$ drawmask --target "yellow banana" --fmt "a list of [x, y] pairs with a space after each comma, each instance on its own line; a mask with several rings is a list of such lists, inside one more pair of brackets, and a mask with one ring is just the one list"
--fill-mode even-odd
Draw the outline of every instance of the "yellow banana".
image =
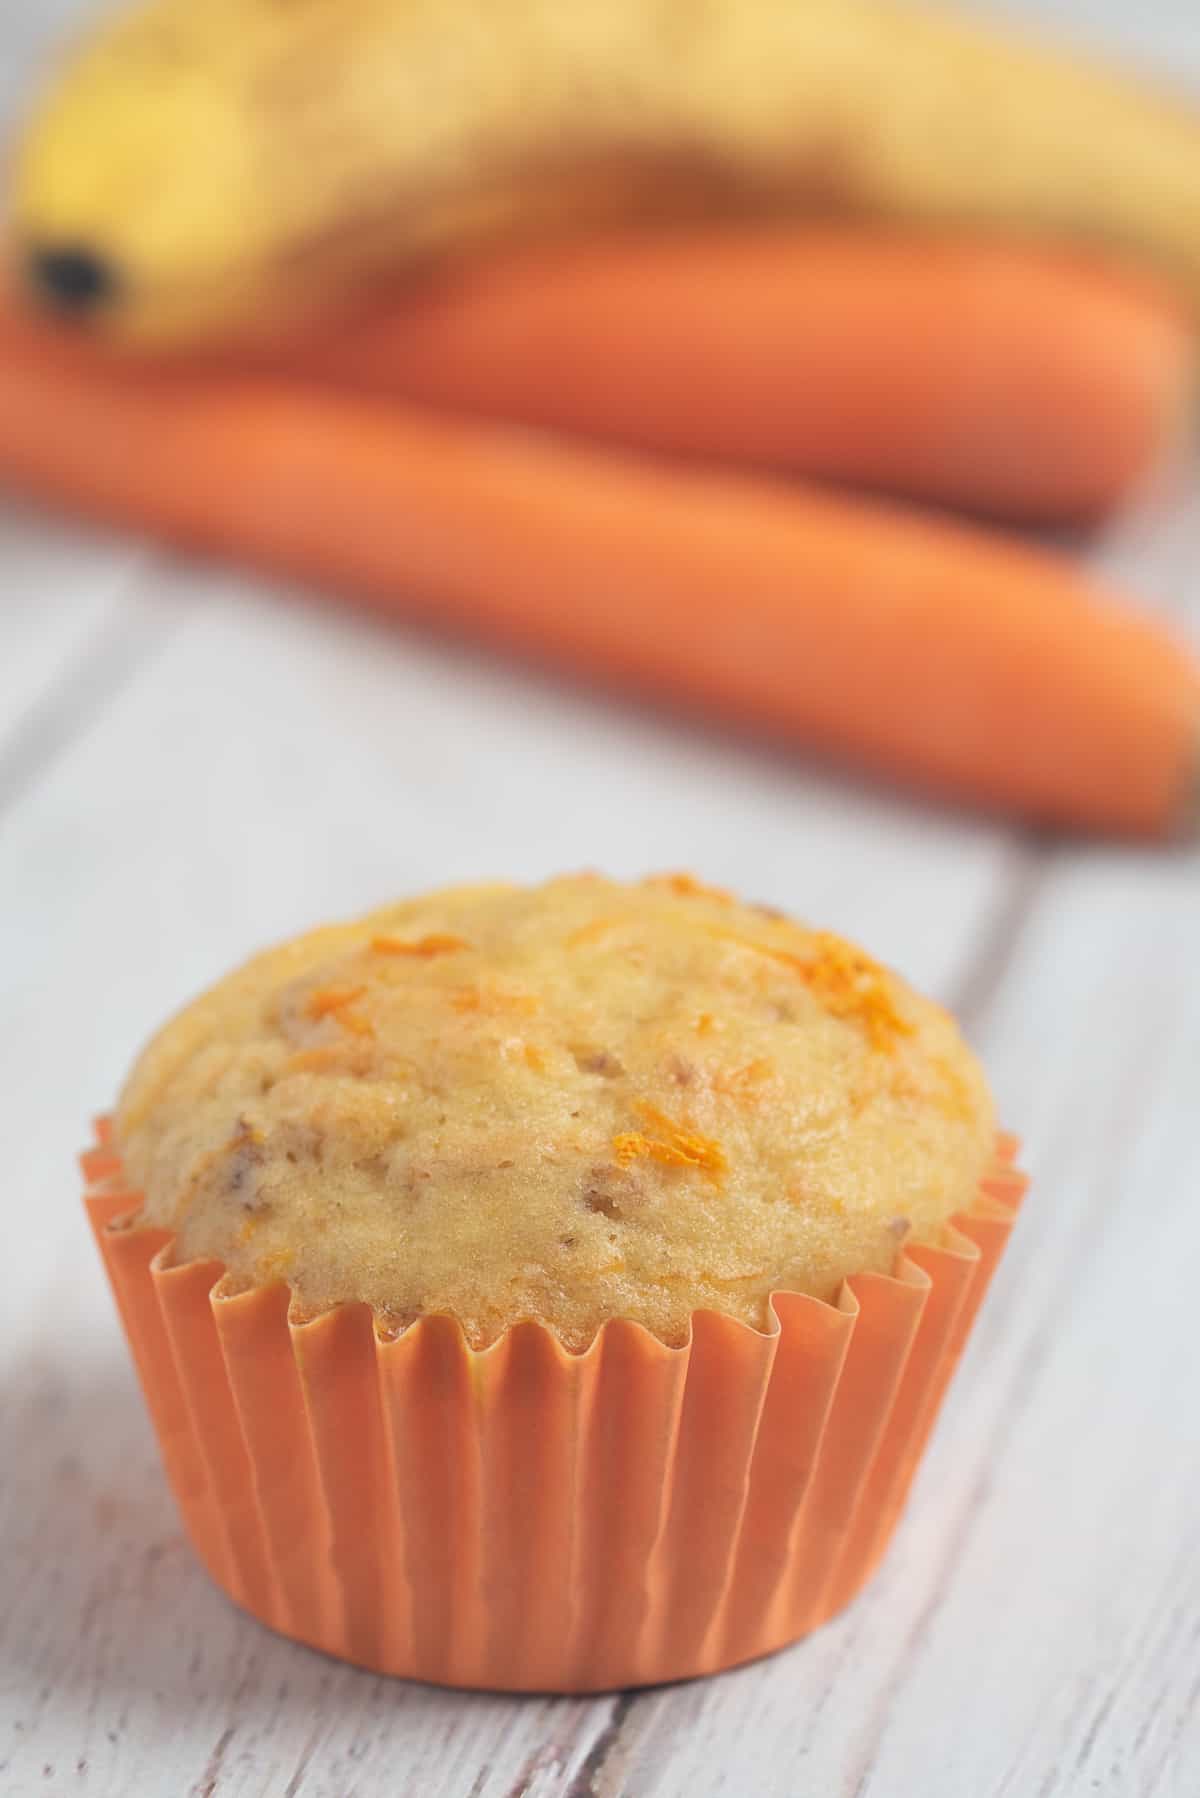
[[1200, 294], [1200, 123], [1188, 108], [1121, 78], [1021, 44], [949, 13], [895, 0], [151, 0], [116, 18], [69, 58], [33, 116], [17, 156], [10, 217], [31, 286], [44, 299], [130, 342], [191, 341], [326, 301], [382, 273], [415, 269], [497, 239], [641, 218], [675, 218], [713, 210], [793, 211], [820, 205], [933, 225], [961, 221], [1104, 240], [1155, 260]]

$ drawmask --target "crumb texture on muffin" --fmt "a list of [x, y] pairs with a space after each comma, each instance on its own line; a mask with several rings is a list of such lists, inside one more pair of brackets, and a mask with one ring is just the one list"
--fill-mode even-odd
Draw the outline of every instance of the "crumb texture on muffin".
[[763, 1328], [773, 1289], [832, 1299], [848, 1274], [891, 1270], [904, 1240], [936, 1241], [952, 1214], [970, 1205], [993, 1149], [994, 1115], [982, 1072], [947, 1014], [847, 942], [673, 874], [630, 885], [586, 874], [530, 888], [491, 885], [448, 890], [314, 932], [258, 956], [179, 1014], [148, 1046], [129, 1079], [116, 1116], [116, 1139], [149, 1221], [176, 1232], [175, 1258], [219, 1258], [235, 1288], [286, 1280], [307, 1315], [346, 1301], [367, 1301], [389, 1329], [425, 1314], [449, 1313], [480, 1346], [519, 1319], [538, 1318], [580, 1348], [607, 1318], [630, 1317], [673, 1344], [684, 1339], [692, 1311], [712, 1308]]

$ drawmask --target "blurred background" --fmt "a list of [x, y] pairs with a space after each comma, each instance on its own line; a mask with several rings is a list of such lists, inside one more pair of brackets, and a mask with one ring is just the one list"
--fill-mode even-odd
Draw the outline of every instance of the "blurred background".
[[[76, 523], [78, 478], [69, 466], [73, 395], [68, 382], [28, 395], [9, 387], [9, 438], [43, 431], [64, 407], [57, 446], [8, 449], [2, 556], [4, 789], [36, 835], [16, 853], [20, 872], [5, 880], [19, 978], [43, 1004], [35, 958], [50, 955], [65, 987], [95, 978], [92, 948], [129, 932], [138, 952], [120, 960], [121, 1019], [86, 1084], [98, 1098], [111, 1091], [132, 1041], [168, 1000], [180, 998], [254, 943], [416, 885], [486, 873], [526, 875], [591, 863], [623, 872], [683, 862], [858, 933], [918, 980], [951, 995], [962, 982], [1006, 868], [1031, 852], [1021, 816], [993, 822], [967, 785], [951, 805], [913, 795], [902, 757], [891, 782], [887, 747], [873, 755], [877, 778], [843, 773], [837, 744], [755, 744], [756, 730], [704, 722], [709, 706], [685, 693], [685, 713], [621, 692], [622, 679], [588, 680], [588, 652], [565, 679], [476, 646], [471, 617], [452, 617], [458, 642], [439, 634], [439, 618], [378, 623], [324, 601], [354, 588], [336, 576], [295, 584], [239, 573], [237, 545], [197, 562], [183, 545], [152, 548], [141, 529], [98, 532]], [[1106, 515], [1085, 532], [1071, 518], [1038, 520], [1132, 607], [1163, 613], [1187, 637], [1192, 516], [1188, 459], [1147, 421], [1095, 507]], [[1007, 15], [1181, 86], [1200, 84], [1200, 45], [1188, 7], [1165, 0], [1136, 12], [1092, 0], [1031, 4]], [[26, 118], [52, 51], [104, 8], [59, 3], [8, 14], [4, 22], [3, 105], [13, 123]], [[80, 453], [97, 468], [139, 455], [153, 485], [155, 428], [112, 415]], [[938, 503], [937, 478], [953, 483], [953, 445], [918, 497]], [[138, 504], [100, 494], [99, 510]], [[1101, 385], [1100, 361], [1078, 377]]]
[[[630, 1793], [740, 1789], [783, 1792], [802, 1748], [817, 1790], [893, 1793], [1182, 1792], [1200, 1757], [1185, 1693], [1196, 1659], [1165, 1619], [1196, 1616], [1200, 1474], [1192, 1322], [1176, 1274], [1200, 1252], [1196, 1109], [1200, 1086], [1200, 863], [1187, 837], [1199, 814], [1200, 492], [1190, 402], [1200, 237], [1200, 37], [1193, 0], [1029, 2], [955, 10], [1035, 29], [1123, 70], [1116, 97], [1083, 89], [1071, 191], [1087, 223], [1079, 238], [1033, 176], [979, 171], [984, 216], [945, 235], [898, 213], [811, 238], [706, 222], [691, 235], [526, 243], [379, 282], [275, 335], [269, 304], [234, 348], [185, 308], [179, 343], [107, 341], [126, 277], [83, 260], [74, 177], [137, 128], [137, 104], [73, 102], [67, 178], [52, 133], [16, 186], [0, 341], [0, 1080], [12, 1151], [8, 1204], [23, 1276], [6, 1301], [5, 1414], [24, 1457], [5, 1483], [25, 1567], [58, 1567], [70, 1617], [116, 1579], [123, 1625], [101, 1651], [55, 1620], [44, 1578], [14, 1579], [0, 1627], [0, 1674], [23, 1729], [9, 1773], [21, 1793], [51, 1764], [60, 1790], [119, 1791], [200, 1789], [208, 1741], [273, 1681], [292, 1685], [253, 1761], [204, 1792], [280, 1790], [311, 1705], [329, 1701], [314, 1763], [334, 1783], [354, 1674], [318, 1675], [299, 1649], [256, 1641], [170, 1549], [163, 1580], [207, 1646], [201, 1694], [175, 1634], [109, 1570], [167, 1533], [150, 1455], [75, 1200], [70, 1156], [161, 1018], [259, 945], [439, 883], [597, 867], [621, 876], [681, 867], [851, 936], [961, 1013], [1033, 1166], [1036, 1193], [975, 1350], [990, 1370], [970, 1415], [952, 1403], [910, 1524], [880, 1586], [819, 1644], [694, 1696], [648, 1693], [626, 1718]], [[511, 1790], [534, 1731], [560, 1731], [564, 1793], [606, 1703], [539, 1709], [536, 1724], [499, 1699], [472, 1711], [482, 1795]], [[15, 139], [62, 35], [111, 10], [46, 0], [0, 16], [0, 107]], [[451, 1713], [421, 1693], [369, 1749], [363, 1792], [406, 1752], [415, 1769]], [[1041, 164], [1054, 188], [1056, 93], [1018, 63], [1010, 77], [1035, 110], [1011, 167]], [[1136, 70], [1180, 94], [1166, 124], [1124, 97]], [[885, 119], [900, 42], [880, 47], [869, 101]], [[916, 153], [932, 215], [963, 192]], [[849, 1655], [862, 1695], [814, 1720]], [[73, 1435], [71, 1474], [42, 1424], [52, 1409]], [[957, 1741], [933, 1769], [929, 1731], [951, 1712]], [[1137, 1317], [1129, 1269], [1159, 1304], [1153, 1333]], [[731, 1717], [758, 1704], [758, 1738], [733, 1745]], [[1079, 250], [1114, 215], [1104, 267]], [[97, 1502], [117, 1507], [84, 1552]], [[232, 32], [240, 8], [224, 0], [210, 18]], [[219, 1670], [236, 1661], [250, 1701]]]

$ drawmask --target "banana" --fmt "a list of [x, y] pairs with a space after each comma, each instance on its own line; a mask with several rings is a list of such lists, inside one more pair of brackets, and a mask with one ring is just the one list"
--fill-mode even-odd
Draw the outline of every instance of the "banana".
[[67, 59], [18, 144], [10, 216], [29, 287], [43, 301], [128, 344], [172, 345], [282, 324], [385, 275], [415, 273], [502, 240], [644, 220], [674, 220], [733, 210], [784, 215], [820, 207], [936, 227], [957, 223], [1100, 240], [1159, 264], [1200, 297], [1200, 120], [1182, 103], [942, 11], [894, 0], [149, 0], [105, 25]]

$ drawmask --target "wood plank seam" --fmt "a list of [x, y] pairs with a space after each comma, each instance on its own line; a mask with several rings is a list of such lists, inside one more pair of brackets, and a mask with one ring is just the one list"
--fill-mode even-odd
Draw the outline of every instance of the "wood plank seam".
[[1057, 858], [1051, 842], [1030, 835], [1018, 841], [1011, 876], [986, 921], [968, 965], [947, 1004], [968, 1036], [974, 1034], [982, 1025], [1015, 960], [1022, 941], [1036, 913], [1041, 896], [1053, 873]]
[[[1051, 843], [1029, 835], [1020, 841], [1010, 877], [976, 945], [951, 1006], [964, 1026], [978, 1031], [1001, 988], [1048, 881], [1055, 860]], [[628, 1692], [619, 1697], [564, 1798], [600, 1798], [603, 1769], [627, 1740], [629, 1724], [646, 1692]], [[920, 1612], [913, 1634], [919, 1634], [937, 1609], [940, 1583]], [[867, 1762], [854, 1789], [854, 1798], [862, 1798], [872, 1768]], [[973, 1509], [969, 1505], [957, 1524], [965, 1547]], [[951, 1569], [958, 1554], [952, 1543], [944, 1568]], [[892, 1684], [885, 1689], [885, 1714], [890, 1708]], [[898, 1669], [906, 1669], [906, 1659], [901, 1655]], [[874, 1742], [870, 1752], [872, 1761], [878, 1742]]]
[[625, 1692], [616, 1697], [608, 1717], [600, 1727], [577, 1772], [563, 1798], [599, 1798], [601, 1788], [599, 1783], [621, 1740], [627, 1723], [643, 1693], [639, 1692]]
[[[181, 625], [180, 615], [165, 608], [129, 608], [121, 604], [110, 614], [42, 696], [33, 702], [0, 746], [0, 814], [10, 810], [28, 796], [63, 753], [80, 740], [158, 656]], [[164, 565], [155, 557], [138, 570], [139, 577]]]

